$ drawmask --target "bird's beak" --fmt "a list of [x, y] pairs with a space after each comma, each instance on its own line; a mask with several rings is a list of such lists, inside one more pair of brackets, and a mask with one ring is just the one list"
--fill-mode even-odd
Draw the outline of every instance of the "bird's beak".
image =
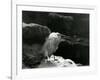
[[61, 38], [61, 41], [71, 41], [71, 37], [69, 36], [65, 36], [67, 35], [60, 34]]

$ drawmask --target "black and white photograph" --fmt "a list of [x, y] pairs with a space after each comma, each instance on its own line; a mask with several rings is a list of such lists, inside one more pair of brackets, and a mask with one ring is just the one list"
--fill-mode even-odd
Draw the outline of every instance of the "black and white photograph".
[[40, 79], [45, 78], [45, 79], [57, 77], [57, 78], [61, 77], [65, 77], [66, 79], [69, 78], [67, 77], [84, 75], [93, 74], [96, 72], [96, 62], [97, 56], [96, 51], [96, 39], [97, 41], [95, 29], [96, 29], [96, 10], [94, 7], [90, 6], [80, 6], [70, 5], [64, 4], [66, 5], [58, 4], [44, 4], [40, 3], [40, 4], [35, 3], [15, 2], [16, 3], [11, 6], [13, 6], [12, 11], [12, 56], [11, 54], [12, 60], [12, 78], [13, 80], [36, 79], [36, 80], [40, 78]]
[[75, 67], [90, 66], [90, 45], [89, 47], [90, 39], [89, 31], [90, 27], [90, 14], [86, 13], [76, 13], [58, 12], [40, 11], [36, 11], [22, 10], [22, 69], [26, 69], [45, 68], [55, 68], [62, 67], [60, 68]]

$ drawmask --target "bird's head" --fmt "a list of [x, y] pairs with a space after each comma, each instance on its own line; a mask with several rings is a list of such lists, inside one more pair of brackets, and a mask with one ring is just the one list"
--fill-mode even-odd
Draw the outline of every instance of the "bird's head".
[[52, 32], [49, 36], [48, 38], [50, 39], [54, 39], [52, 38], [59, 40], [59, 42], [66, 41], [66, 40], [70, 40], [70, 37], [57, 32]]

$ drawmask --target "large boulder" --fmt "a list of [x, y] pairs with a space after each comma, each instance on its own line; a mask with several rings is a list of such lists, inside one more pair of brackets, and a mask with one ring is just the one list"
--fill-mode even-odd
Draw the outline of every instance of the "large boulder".
[[41, 53], [41, 50], [46, 38], [47, 38], [50, 33], [50, 29], [45, 26], [44, 26], [37, 24], [31, 23], [29, 24], [23, 23], [22, 34], [22, 62], [24, 66], [22, 67], [25, 68], [26, 67], [33, 68], [37, 67], [45, 57], [44, 58], [44, 53]]

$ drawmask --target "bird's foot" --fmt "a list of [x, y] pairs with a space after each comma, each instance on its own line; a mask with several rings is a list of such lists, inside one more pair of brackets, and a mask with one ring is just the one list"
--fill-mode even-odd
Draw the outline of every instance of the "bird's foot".
[[45, 58], [45, 63], [51, 62], [50, 61], [50, 59], [48, 57], [46, 60]]

